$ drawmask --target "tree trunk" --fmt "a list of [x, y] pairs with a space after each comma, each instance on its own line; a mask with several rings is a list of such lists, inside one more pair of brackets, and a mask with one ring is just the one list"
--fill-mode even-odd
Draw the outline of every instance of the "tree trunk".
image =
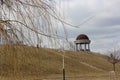
[[113, 68], [114, 72], [116, 71], [115, 66], [115, 64], [113, 64]]

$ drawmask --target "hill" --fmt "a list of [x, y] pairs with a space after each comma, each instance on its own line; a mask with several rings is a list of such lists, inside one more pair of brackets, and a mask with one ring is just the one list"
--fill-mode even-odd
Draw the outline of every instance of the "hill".
[[[34, 76], [38, 76], [42, 78], [42, 77], [46, 78], [47, 77], [58, 77], [62, 76], [62, 65], [63, 53], [65, 56], [65, 64], [66, 76], [70, 77], [73, 76], [98, 75], [104, 75], [109, 74], [109, 71], [112, 71], [112, 64], [111, 64], [107, 61], [106, 56], [99, 54], [91, 52], [85, 52], [81, 51], [81, 52], [70, 51], [58, 52], [58, 50], [53, 49], [49, 49], [24, 46], [13, 46], [7, 45], [5, 46], [0, 46], [0, 76]], [[119, 69], [120, 64], [117, 64], [116, 68], [118, 72], [119, 70], [120, 72], [120, 67]]]

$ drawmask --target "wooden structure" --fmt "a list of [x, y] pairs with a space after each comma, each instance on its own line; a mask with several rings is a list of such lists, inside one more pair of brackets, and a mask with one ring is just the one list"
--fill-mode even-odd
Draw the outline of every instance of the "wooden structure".
[[80, 34], [79, 37], [78, 35], [75, 42], [76, 46], [76, 51], [90, 51], [90, 42], [91, 42], [88, 37], [88, 36], [84, 34]]

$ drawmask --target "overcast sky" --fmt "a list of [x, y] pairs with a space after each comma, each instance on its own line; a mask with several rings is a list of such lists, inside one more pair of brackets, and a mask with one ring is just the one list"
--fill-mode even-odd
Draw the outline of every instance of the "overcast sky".
[[87, 34], [91, 41], [91, 49], [92, 51], [101, 52], [105, 52], [110, 50], [111, 49], [116, 48], [120, 48], [120, 0], [62, 0], [60, 3], [61, 7], [60, 7], [63, 12], [65, 19], [65, 21], [70, 23], [74, 25], [78, 25], [80, 24], [87, 19], [91, 18], [91, 19], [82, 25], [77, 28], [71, 27], [67, 27], [68, 32], [68, 36], [69, 40], [70, 40], [74, 41], [79, 34]]

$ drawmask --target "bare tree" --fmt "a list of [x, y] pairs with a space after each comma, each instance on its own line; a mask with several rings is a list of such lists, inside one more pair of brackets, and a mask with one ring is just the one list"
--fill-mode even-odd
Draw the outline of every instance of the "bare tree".
[[[58, 42], [56, 43], [61, 43], [56, 39], [67, 39], [67, 37], [65, 35], [67, 35], [67, 32], [65, 29], [63, 25], [63, 24], [67, 24], [65, 22], [61, 20], [62, 15], [59, 14], [57, 8], [58, 7], [55, 0], [0, 0], [0, 30], [2, 38], [2, 42], [0, 43], [7, 44], [13, 42], [15, 43], [22, 42], [26, 45], [39, 46], [43, 45], [41, 46], [47, 45], [50, 49], [50, 47], [57, 48], [55, 47], [54, 46], [56, 40]], [[64, 30], [63, 31], [63, 33], [60, 32], [59, 26], [60, 24], [60, 28]], [[61, 37], [60, 33], [63, 35]], [[9, 33], [7, 33], [8, 31], [9, 29]], [[47, 44], [44, 43], [48, 42], [47, 43]]]
[[119, 55], [120, 51], [119, 50], [115, 50], [109, 53], [111, 54], [108, 56], [108, 62], [112, 63], [113, 67], [113, 70], [115, 73], [116, 69], [116, 65], [119, 61], [120, 63], [120, 53]]

